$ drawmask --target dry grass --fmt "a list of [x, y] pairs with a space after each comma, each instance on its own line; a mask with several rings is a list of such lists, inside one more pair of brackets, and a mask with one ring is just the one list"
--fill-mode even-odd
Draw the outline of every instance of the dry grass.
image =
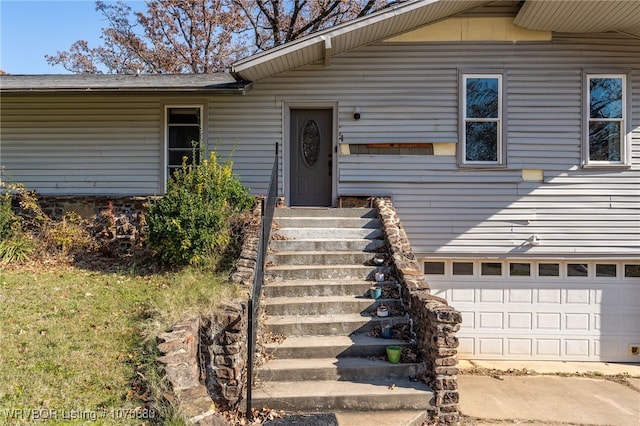
[[[195, 269], [187, 269], [179, 272], [148, 275], [90, 271], [67, 266], [43, 270], [0, 270], [0, 410], [0, 423], [27, 423], [32, 415], [29, 409], [56, 410], [56, 424], [86, 424], [86, 419], [61, 419], [60, 416], [75, 413], [97, 413], [106, 417], [97, 424], [140, 424], [148, 421], [133, 413], [165, 415], [164, 423], [180, 424], [164, 406], [158, 413], [158, 399], [160, 380], [154, 371], [155, 335], [183, 317], [214, 310], [218, 302], [235, 298], [238, 290], [219, 275]], [[115, 418], [113, 410], [124, 410], [124, 418]]]

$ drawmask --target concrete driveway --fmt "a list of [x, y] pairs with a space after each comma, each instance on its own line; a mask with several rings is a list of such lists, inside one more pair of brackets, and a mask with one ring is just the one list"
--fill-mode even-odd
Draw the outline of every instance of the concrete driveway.
[[480, 425], [503, 424], [507, 421], [512, 424], [523, 423], [529, 425], [542, 424], [546, 426], [558, 424], [567, 425], [598, 425], [635, 426], [640, 425], [640, 364], [537, 362], [514, 362], [470, 361], [460, 360], [462, 373], [459, 377], [460, 406], [463, 417], [462, 425]]

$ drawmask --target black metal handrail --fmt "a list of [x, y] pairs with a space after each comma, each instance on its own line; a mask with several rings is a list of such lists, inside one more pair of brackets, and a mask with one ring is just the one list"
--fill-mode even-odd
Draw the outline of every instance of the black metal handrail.
[[264, 270], [266, 258], [266, 254], [271, 232], [274, 212], [277, 201], [278, 187], [279, 164], [278, 155], [278, 143], [275, 144], [275, 157], [273, 166], [267, 195], [262, 204], [260, 231], [258, 248], [252, 293], [248, 301], [248, 331], [247, 354], [247, 380], [246, 401], [247, 417], [253, 421], [252, 406], [252, 397], [253, 375], [254, 368], [257, 333], [259, 317], [260, 298], [264, 279]]

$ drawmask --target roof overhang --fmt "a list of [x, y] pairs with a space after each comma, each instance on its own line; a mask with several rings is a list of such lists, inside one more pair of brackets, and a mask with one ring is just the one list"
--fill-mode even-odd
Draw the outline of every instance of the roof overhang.
[[[239, 61], [233, 64], [231, 70], [232, 75], [240, 81], [256, 81], [302, 66], [314, 63], [330, 64], [331, 56], [417, 29], [494, 2], [478, 0], [416, 0], [398, 4], [367, 16], [332, 27]], [[599, 33], [615, 31], [640, 38], [640, 0], [522, 0], [522, 5], [514, 20], [515, 24], [526, 29], [555, 32], [584, 33]]]
[[591, 33], [620, 32], [640, 39], [640, 0], [582, 0], [578, 2], [574, 0], [526, 0], [514, 20], [514, 24], [528, 29], [572, 33]]
[[367, 16], [326, 29], [239, 61], [233, 64], [231, 71], [235, 78], [246, 81], [256, 81], [288, 70], [319, 61], [330, 62], [330, 56], [391, 37], [446, 18], [457, 14], [493, 2], [490, 0], [418, 0], [398, 4]]
[[27, 94], [62, 93], [84, 93], [123, 94], [128, 93], [145, 94], [152, 93], [175, 94], [205, 94], [244, 95], [252, 89], [252, 82], [238, 81], [226, 72], [217, 74], [181, 74], [177, 75], [157, 74], [124, 75], [102, 74], [40, 75], [6, 75], [0, 76], [0, 93], [6, 94], [13, 93]]

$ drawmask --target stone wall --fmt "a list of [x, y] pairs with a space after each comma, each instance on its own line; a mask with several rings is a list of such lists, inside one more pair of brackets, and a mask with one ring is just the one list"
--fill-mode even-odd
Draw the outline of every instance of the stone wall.
[[127, 252], [141, 245], [141, 239], [147, 231], [146, 213], [148, 202], [158, 199], [158, 197], [104, 197], [70, 196], [61, 197], [47, 196], [38, 196], [38, 203], [45, 214], [53, 220], [60, 220], [64, 215], [75, 214], [84, 219], [94, 221], [91, 225], [91, 235], [101, 243], [108, 243], [112, 249]]
[[457, 361], [457, 348], [459, 343], [456, 334], [462, 321], [461, 314], [447, 303], [444, 299], [431, 295], [428, 284], [424, 279], [422, 269], [413, 252], [405, 232], [390, 199], [384, 197], [374, 199], [373, 203], [384, 227], [386, 241], [393, 260], [396, 274], [400, 282], [403, 302], [411, 318], [416, 338], [418, 354], [426, 365], [426, 381], [434, 391], [435, 415], [440, 425], [455, 424], [460, 420], [457, 376], [458, 372]]
[[241, 252], [234, 271], [231, 276], [232, 281], [240, 284], [248, 289], [252, 289], [258, 254], [260, 240], [259, 236], [261, 225], [261, 217], [262, 205], [264, 202], [264, 198], [259, 198], [256, 203], [252, 211], [250, 223], [245, 228], [245, 238], [242, 245]]
[[[190, 422], [200, 425], [226, 425], [225, 420], [213, 410], [232, 410], [240, 408], [246, 390], [248, 322], [247, 301], [228, 303], [221, 306], [219, 311], [205, 316], [190, 319], [175, 325], [170, 333], [159, 335], [159, 348], [162, 354], [158, 361], [172, 386], [177, 404]], [[252, 218], [245, 230], [245, 236], [239, 261], [232, 276], [232, 280], [242, 285], [247, 291], [251, 291], [257, 258], [262, 204], [258, 202], [252, 211]]]
[[223, 305], [221, 312], [215, 314], [209, 319], [203, 319], [202, 336], [202, 358], [205, 366], [206, 378], [205, 383], [211, 397], [219, 407], [226, 410], [238, 408], [239, 403], [244, 396], [247, 368], [247, 347], [248, 325], [247, 302]]
[[199, 317], [194, 317], [175, 324], [170, 332], [158, 335], [158, 348], [161, 354], [157, 361], [171, 387], [173, 403], [190, 423], [202, 426], [223, 426], [227, 424], [223, 417], [216, 412], [212, 399], [203, 383], [202, 367], [199, 362], [200, 358], [200, 339], [201, 321]]

